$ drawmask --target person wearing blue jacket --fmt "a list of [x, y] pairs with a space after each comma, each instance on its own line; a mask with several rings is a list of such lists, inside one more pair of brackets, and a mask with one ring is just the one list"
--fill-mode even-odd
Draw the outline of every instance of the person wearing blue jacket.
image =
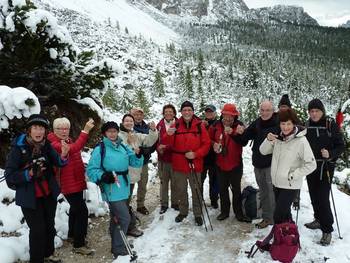
[[119, 125], [113, 121], [104, 123], [101, 129], [103, 137], [102, 141], [93, 151], [87, 169], [87, 174], [90, 180], [100, 186], [103, 200], [108, 202], [110, 213], [110, 231], [112, 242], [112, 252], [115, 258], [119, 256], [127, 255], [128, 253], [119, 231], [119, 226], [126, 235], [130, 221], [129, 209], [127, 203], [130, 193], [130, 178], [128, 174], [128, 169], [129, 165], [136, 168], [142, 167], [143, 163], [143, 157], [139, 153], [135, 153], [129, 146], [125, 145], [118, 136], [119, 130]]
[[60, 156], [53, 148], [46, 137], [49, 126], [49, 122], [42, 114], [33, 114], [29, 118], [26, 124], [26, 133], [20, 135], [14, 139], [11, 149], [8, 155], [5, 170], [5, 176], [7, 185], [12, 189], [16, 191], [16, 205], [20, 206], [29, 229], [29, 245], [30, 263], [56, 262], [57, 263], [62, 261], [54, 254], [55, 249], [54, 244], [54, 239], [56, 234], [55, 225], [55, 217], [57, 202], [57, 198], [60, 192], [59, 187], [55, 178], [53, 167], [62, 167], [66, 165], [69, 148], [66, 143], [62, 143]]

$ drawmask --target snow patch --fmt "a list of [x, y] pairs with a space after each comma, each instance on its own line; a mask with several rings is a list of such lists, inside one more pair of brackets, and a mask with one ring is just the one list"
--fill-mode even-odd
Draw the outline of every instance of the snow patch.
[[103, 119], [103, 111], [99, 105], [91, 98], [89, 97], [85, 97], [87, 98], [79, 99], [73, 99], [76, 101], [81, 104], [86, 105], [88, 106], [98, 114], [101, 119]]

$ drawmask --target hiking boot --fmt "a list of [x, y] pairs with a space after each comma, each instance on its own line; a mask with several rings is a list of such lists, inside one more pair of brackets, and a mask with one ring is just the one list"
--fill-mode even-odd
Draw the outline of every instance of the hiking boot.
[[330, 245], [332, 237], [332, 233], [327, 233], [323, 232], [322, 237], [320, 241], [320, 244], [324, 246], [326, 246]]
[[167, 211], [168, 207], [166, 206], [161, 206], [161, 208], [159, 214], [163, 214]]
[[148, 215], [149, 213], [148, 209], [145, 207], [139, 207], [138, 209], [137, 207], [137, 212], [138, 212], [144, 215]]
[[321, 227], [319, 222], [316, 218], [315, 220], [309, 223], [304, 224], [307, 228], [315, 230], [316, 229], [320, 229]]
[[77, 248], [73, 248], [72, 251], [73, 252], [77, 254], [86, 255], [93, 255], [95, 252], [95, 250], [87, 247], [85, 246], [84, 246]]
[[187, 215], [178, 214], [178, 216], [176, 216], [175, 221], [177, 223], [182, 222], [184, 219], [185, 217], [186, 219]]
[[172, 208], [177, 211], [179, 211], [179, 205], [175, 204], [172, 204], [171, 207]]
[[268, 227], [269, 225], [273, 225], [273, 222], [271, 220], [267, 220], [265, 219], [263, 220], [259, 223], [255, 224], [255, 227], [259, 229], [262, 229]]
[[216, 201], [211, 201], [211, 207], [215, 209], [218, 209], [218, 202]]
[[50, 255], [52, 256], [46, 257], [44, 258], [44, 262], [47, 263], [62, 263], [63, 261], [55, 255]]
[[217, 216], [217, 220], [221, 221], [224, 220], [229, 217], [229, 215], [222, 213], [221, 213]]
[[199, 226], [203, 225], [203, 222], [202, 217], [195, 217], [195, 222], [197, 226]]
[[242, 216], [236, 216], [236, 219], [240, 222], [242, 222], [251, 223], [252, 221], [250, 218], [244, 215], [240, 215]]
[[143, 235], [143, 231], [140, 230], [135, 227], [136, 228], [130, 229], [128, 229], [127, 234], [127, 235], [135, 237], [139, 237]]
[[124, 256], [129, 255], [127, 251], [128, 250], [121, 250], [123, 251], [119, 251], [115, 253], [113, 253], [114, 259], [117, 259], [119, 255], [120, 256]]

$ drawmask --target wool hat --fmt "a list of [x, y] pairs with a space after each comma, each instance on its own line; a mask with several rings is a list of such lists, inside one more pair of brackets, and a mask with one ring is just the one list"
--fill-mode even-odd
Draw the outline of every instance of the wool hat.
[[289, 95], [288, 94], [284, 94], [284, 96], [283, 94], [279, 102], [278, 107], [282, 106], [280, 105], [285, 105], [291, 108], [292, 104], [291, 106], [291, 103], [289, 99]]
[[207, 105], [204, 109], [204, 111], [211, 110], [209, 111], [216, 112], [216, 107], [214, 105], [210, 104], [211, 105]]
[[325, 112], [325, 108], [321, 100], [317, 99], [314, 99], [310, 101], [308, 105], [308, 111], [310, 111], [312, 109], [318, 109], [322, 111], [324, 114]]
[[27, 124], [26, 122], [26, 127], [27, 129], [33, 125], [38, 125], [42, 126], [47, 129], [48, 129], [50, 124], [48, 120], [44, 115], [40, 114], [32, 114], [28, 119]]
[[101, 128], [101, 133], [103, 134], [109, 129], [117, 129], [115, 130], [119, 131], [119, 127], [117, 123], [113, 121], [109, 121], [105, 123], [104, 123]]
[[181, 111], [184, 109], [182, 108], [189, 107], [194, 111], [194, 107], [192, 103], [188, 101], [186, 101], [182, 103], [180, 108], [180, 112]]
[[228, 114], [234, 116], [239, 116], [239, 114], [240, 114], [236, 108], [236, 106], [234, 104], [228, 103], [226, 104], [225, 104], [221, 111], [221, 114]]

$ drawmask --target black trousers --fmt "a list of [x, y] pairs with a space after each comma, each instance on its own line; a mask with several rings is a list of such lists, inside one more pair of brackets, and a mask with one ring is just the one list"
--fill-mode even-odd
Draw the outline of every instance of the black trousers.
[[318, 167], [314, 172], [307, 176], [307, 180], [309, 192], [310, 197], [314, 212], [314, 217], [319, 221], [321, 226], [321, 230], [326, 233], [330, 233], [334, 230], [332, 226], [334, 222], [334, 220], [331, 208], [329, 199], [330, 195], [331, 183], [334, 173], [334, 169], [330, 169], [329, 173], [330, 175], [330, 181], [328, 178], [326, 170], [324, 171], [320, 180], [321, 173], [320, 175], [320, 168]]
[[283, 223], [288, 221], [292, 221], [291, 206], [299, 190], [297, 189], [286, 189], [280, 188], [273, 186], [273, 190], [274, 188], [275, 200], [274, 222], [276, 224]]
[[85, 202], [83, 198], [83, 191], [80, 192], [64, 195], [70, 205], [68, 224], [69, 223], [68, 237], [72, 237], [74, 240], [73, 246], [76, 248], [81, 247], [85, 245], [85, 239], [87, 234], [88, 220], [88, 210]]
[[55, 217], [57, 202], [53, 197], [50, 196], [46, 197], [36, 198], [36, 209], [25, 208], [21, 208], [25, 219], [29, 228], [29, 243], [30, 263], [44, 263], [44, 257], [50, 257], [54, 252], [54, 240], [56, 233], [55, 226], [54, 228], [55, 221]]
[[132, 197], [133, 192], [135, 184], [130, 184], [130, 195], [128, 201], [127, 199], [127, 204], [129, 208], [130, 221], [128, 229], [130, 231], [136, 228], [137, 220], [136, 216], [130, 204]]
[[242, 217], [243, 215], [241, 201], [241, 180], [243, 172], [243, 168], [244, 167], [240, 166], [230, 171], [223, 171], [219, 168], [217, 168], [218, 174], [218, 178], [220, 198], [221, 213], [229, 215], [230, 209], [230, 202], [229, 189], [230, 187], [233, 195], [232, 200], [233, 210], [236, 217]]
[[207, 176], [207, 172], [208, 173], [209, 179], [209, 194], [211, 202], [217, 202], [217, 201], [219, 197], [219, 192], [217, 178], [217, 170], [215, 165], [211, 165], [213, 166], [204, 166], [204, 168], [201, 174], [201, 178], [202, 188], [201, 186], [202, 195], [203, 197], [203, 189], [204, 182]]

